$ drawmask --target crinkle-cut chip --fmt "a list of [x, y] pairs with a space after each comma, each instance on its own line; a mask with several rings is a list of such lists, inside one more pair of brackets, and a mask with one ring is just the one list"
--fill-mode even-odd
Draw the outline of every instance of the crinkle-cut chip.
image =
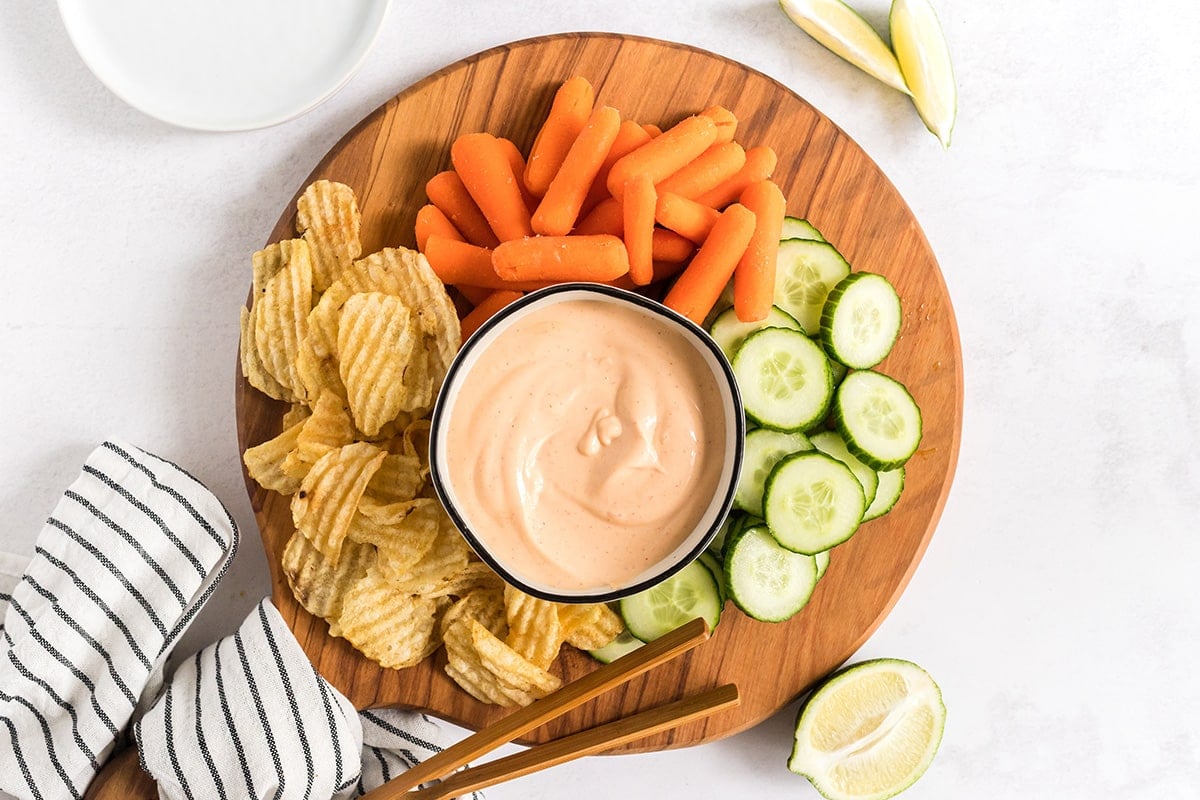
[[[427, 530], [431, 539], [435, 536], [439, 522], [434, 508], [437, 504], [436, 500], [425, 498], [414, 498], [409, 500], [387, 503], [383, 503], [365, 493], [359, 504], [359, 511], [380, 524], [396, 526], [407, 522], [411, 525], [420, 525], [423, 530]], [[407, 519], [413, 512], [421, 510], [419, 514], [411, 520]]]
[[325, 557], [336, 563], [343, 543], [354, 517], [360, 499], [369, 481], [382, 462], [386, 452], [368, 443], [354, 443], [327, 453], [314, 464], [305, 477], [298, 492], [293, 495], [291, 508], [295, 525]]
[[310, 408], [303, 404], [297, 403], [292, 405], [282, 418], [282, 427], [286, 429], [304, 421], [312, 413]]
[[307, 318], [312, 306], [312, 266], [305, 249], [291, 248], [292, 258], [267, 280], [254, 303], [255, 340], [259, 357], [266, 368], [282, 386], [298, 397], [303, 389], [295, 366], [301, 349], [300, 345], [307, 335]]
[[305, 462], [309, 468], [321, 457], [330, 451], [349, 444], [355, 440], [355, 430], [343, 399], [330, 390], [323, 391], [314, 406], [298, 437], [296, 451], [290, 456], [291, 462], [288, 466], [289, 471], [292, 463]]
[[469, 620], [464, 620], [450, 626], [444, 632], [444, 643], [446, 648], [447, 660], [444, 670], [451, 679], [480, 702], [499, 705], [503, 707], [511, 707], [520, 704], [502, 689], [496, 677], [484, 667], [471, 639]]
[[246, 450], [243, 455], [243, 461], [246, 466], [248, 474], [262, 487], [285, 495], [291, 495], [300, 488], [301, 480], [288, 475], [282, 468], [288, 456], [296, 449], [302, 427], [306, 424], [302, 421], [287, 428], [274, 438]]
[[308, 316], [309, 344], [315, 354], [321, 358], [328, 358], [336, 355], [339, 321], [341, 310], [345, 303], [355, 292], [343, 280], [337, 280], [325, 290]]
[[266, 368], [259, 355], [255, 331], [255, 319], [257, 315], [250, 309], [243, 307], [241, 311], [240, 324], [241, 329], [240, 346], [241, 365], [243, 375], [252, 386], [272, 398], [293, 404], [297, 399], [296, 394], [280, 384]]
[[335, 618], [341, 613], [343, 598], [352, 585], [365, 576], [377, 557], [375, 547], [354, 542], [345, 542], [338, 562], [334, 565], [319, 552], [303, 534], [297, 532], [292, 535], [284, 549], [281, 560], [282, 570], [298, 602], [312, 614], [327, 619]]
[[488, 629], [476, 620], [468, 620], [472, 643], [484, 667], [497, 677], [501, 685], [531, 694], [536, 700], [558, 689], [561, 685], [561, 679], [541, 668], [491, 633]]
[[511, 650], [474, 619], [464, 618], [445, 628], [444, 638], [447, 654], [446, 672], [456, 683], [482, 702], [504, 706], [527, 705], [558, 687], [562, 683], [554, 676], [538, 669]]
[[298, 388], [300, 397], [311, 405], [324, 393], [329, 392], [345, 400], [348, 394], [341, 380], [336, 357], [332, 356], [321, 358], [313, 352], [306, 339], [301, 345], [295, 366], [300, 385]]
[[436, 600], [396, 592], [390, 583], [372, 568], [345, 593], [340, 614], [330, 624], [330, 635], [343, 637], [364, 655], [386, 668], [401, 669], [416, 665], [440, 645], [434, 635], [439, 604]]
[[503, 641], [508, 631], [502, 590], [498, 588], [477, 588], [468, 592], [452, 604], [445, 613], [440, 622], [442, 637], [450, 626], [464, 618], [471, 618], [483, 625], [494, 635]]
[[489, 588], [502, 592], [504, 585], [503, 580], [486, 564], [480, 561], [469, 561], [464, 567], [442, 584], [428, 593], [432, 596], [443, 596], [447, 595], [460, 596], [481, 588]]
[[416, 458], [405, 455], [389, 454], [385, 458], [380, 468], [375, 474], [368, 486], [365, 496], [383, 505], [402, 502], [414, 499], [424, 484], [420, 461]]
[[352, 416], [359, 430], [368, 436], [376, 434], [384, 424], [394, 419], [404, 409], [405, 389], [403, 376], [419, 344], [411, 311], [400, 298], [380, 293], [366, 293], [352, 296], [343, 307], [338, 332], [338, 357], [340, 376], [347, 390]]
[[559, 604], [559, 617], [564, 639], [567, 643], [581, 650], [594, 650], [605, 646], [615, 639], [625, 627], [621, 617], [605, 604]]
[[419, 331], [431, 339], [436, 356], [431, 363], [431, 374], [436, 387], [440, 385], [450, 364], [461, 345], [461, 332], [457, 312], [442, 282], [433, 271], [422, 253], [405, 248], [385, 248], [356, 262], [340, 279], [358, 291], [377, 291], [400, 296], [419, 316]]
[[[431, 353], [423, 347], [419, 347], [414, 350], [403, 375], [403, 395], [401, 403], [401, 409], [422, 416], [432, 409], [435, 397], [441, 383], [441, 379], [435, 380], [430, 368], [432, 357]], [[421, 341], [428, 341], [422, 337]]]
[[[347, 535], [353, 540], [372, 544], [379, 549], [381, 569], [391, 576], [407, 576], [419, 569], [419, 563], [432, 551], [438, 536], [437, 523], [429, 524], [425, 515], [412, 509], [398, 517], [390, 509], [412, 505], [413, 501], [386, 506], [362, 505], [355, 515]], [[370, 512], [374, 509], [382, 512], [376, 516]]]
[[[393, 568], [385, 550], [381, 552], [380, 569], [388, 574], [398, 591], [427, 595], [446, 594], [439, 589], [449, 582], [467, 565], [469, 548], [462, 536], [445, 517], [439, 506], [431, 507], [439, 517], [436, 536], [431, 547], [417, 563], [403, 569]], [[427, 531], [426, 515], [430, 513], [423, 507], [409, 514], [403, 526], [422, 524]]]
[[314, 288], [319, 292], [324, 291], [362, 252], [360, 237], [361, 218], [353, 190], [346, 185], [326, 180], [319, 180], [310, 185], [297, 200], [297, 229], [311, 248], [314, 271]]
[[429, 442], [432, 423], [428, 418], [422, 418], [414, 421], [403, 429], [403, 453], [418, 458], [427, 471], [429, 461]]
[[[303, 239], [291, 239], [273, 243], [253, 254], [252, 259], [252, 277], [253, 293], [255, 300], [261, 295], [268, 280], [295, 258], [302, 258], [311, 262], [311, 253], [308, 245]], [[305, 252], [301, 254], [294, 253], [296, 249], [301, 249]]]
[[558, 604], [526, 594], [510, 585], [505, 585], [506, 613], [509, 631], [506, 643], [522, 656], [543, 669], [549, 666], [557, 656], [563, 640], [558, 610]]

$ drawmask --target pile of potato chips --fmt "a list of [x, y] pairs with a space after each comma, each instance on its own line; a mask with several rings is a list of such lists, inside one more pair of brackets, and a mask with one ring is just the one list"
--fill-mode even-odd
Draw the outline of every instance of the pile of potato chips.
[[321, 180], [308, 187], [297, 203], [298, 238], [273, 244], [253, 256], [253, 302], [242, 314], [241, 363], [247, 381], [267, 395], [292, 404], [280, 434], [243, 454], [249, 474], [264, 488], [290, 496], [295, 531], [283, 551], [282, 566], [297, 600], [310, 612], [329, 621], [331, 635], [343, 637], [366, 656], [389, 668], [411, 667], [446, 645], [446, 673], [478, 700], [509, 706], [526, 704], [557, 689], [561, 680], [548, 671], [563, 642], [591, 650], [609, 643], [624, 628], [620, 618], [604, 605], [561, 605], [529, 596], [506, 584], [472, 552], [428, 485], [428, 415], [461, 339], [457, 311], [421, 253], [394, 247], [361, 258], [358, 204], [349, 186]]

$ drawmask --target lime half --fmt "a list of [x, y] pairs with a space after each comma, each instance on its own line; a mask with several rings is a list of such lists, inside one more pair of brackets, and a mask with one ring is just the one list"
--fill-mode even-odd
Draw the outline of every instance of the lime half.
[[942, 28], [929, 0], [894, 0], [889, 19], [892, 42], [904, 79], [908, 84], [913, 102], [927, 127], [941, 142], [944, 147], [949, 147], [957, 110], [957, 92], [949, 52]]
[[780, 0], [781, 9], [795, 24], [832, 52], [889, 86], [906, 94], [910, 94], [896, 57], [872, 27], [856, 12], [840, 0]]
[[879, 658], [844, 669], [815, 690], [801, 710], [796, 727], [794, 750], [788, 763], [790, 770], [806, 777], [822, 795], [830, 800], [885, 800], [911, 786], [928, 768], [941, 742], [945, 719], [945, 709], [939, 688], [926, 671], [909, 661]]

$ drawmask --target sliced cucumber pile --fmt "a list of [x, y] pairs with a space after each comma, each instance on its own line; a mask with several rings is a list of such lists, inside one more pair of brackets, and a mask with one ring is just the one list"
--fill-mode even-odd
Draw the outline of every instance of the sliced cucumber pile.
[[698, 560], [691, 563], [670, 578], [648, 589], [619, 601], [619, 610], [629, 632], [642, 642], [650, 642], [696, 617], [704, 618], [711, 630], [719, 623], [722, 607], [721, 590], [712, 571]]

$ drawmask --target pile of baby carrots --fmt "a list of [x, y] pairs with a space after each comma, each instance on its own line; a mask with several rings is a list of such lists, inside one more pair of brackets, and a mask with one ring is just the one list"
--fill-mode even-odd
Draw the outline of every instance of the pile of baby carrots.
[[700, 325], [732, 278], [736, 316], [746, 322], [764, 319], [772, 304], [777, 246], [785, 212], [785, 197], [770, 179], [778, 158], [769, 146], [745, 149], [734, 140], [738, 120], [729, 110], [715, 105], [664, 130], [625, 119], [612, 106], [596, 106], [593, 87], [584, 77], [572, 77], [559, 88], [527, 159], [513, 142], [483, 132], [459, 136], [451, 146], [452, 169], [437, 174], [425, 185], [429, 203], [418, 212], [415, 228], [417, 244], [442, 282], [455, 287], [474, 308], [463, 320], [463, 335], [468, 336], [487, 318], [528, 291], [567, 281], [601, 282], [632, 289], [676, 277], [662, 302]]

